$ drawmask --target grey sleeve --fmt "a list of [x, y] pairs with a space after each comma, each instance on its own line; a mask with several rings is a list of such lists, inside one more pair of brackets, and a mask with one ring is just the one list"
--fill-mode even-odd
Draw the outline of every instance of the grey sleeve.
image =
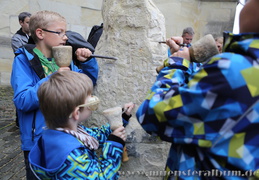
[[22, 46], [23, 46], [23, 42], [20, 36], [16, 34], [12, 37], [11, 42], [11, 43], [13, 51], [14, 52], [19, 48]]

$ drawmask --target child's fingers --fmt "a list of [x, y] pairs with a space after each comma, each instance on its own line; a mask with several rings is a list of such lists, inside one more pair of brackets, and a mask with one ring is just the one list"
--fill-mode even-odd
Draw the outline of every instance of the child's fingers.
[[119, 137], [125, 141], [127, 136], [126, 133], [126, 131], [124, 127], [122, 126], [118, 128], [113, 131], [112, 134]]
[[136, 105], [132, 102], [128, 103], [127, 102], [124, 106], [124, 109], [126, 109], [125, 113], [128, 114], [130, 114], [133, 109], [135, 106]]
[[85, 48], [78, 48], [76, 51], [76, 55], [78, 60], [83, 61], [85, 61], [85, 58], [87, 58], [91, 56], [92, 54], [92, 53], [89, 49]]
[[125, 129], [123, 126], [119, 126], [121, 127], [117, 128], [113, 131], [114, 133], [118, 133], [126, 130]]

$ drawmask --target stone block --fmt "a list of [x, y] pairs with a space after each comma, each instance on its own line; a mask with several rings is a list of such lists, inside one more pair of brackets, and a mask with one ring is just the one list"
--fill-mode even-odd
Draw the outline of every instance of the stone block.
[[102, 0], [86, 0], [88, 1], [82, 0], [73, 0], [75, 1], [67, 0], [57, 0], [55, 1], [67, 4], [71, 4], [83, 7], [84, 8], [90, 9], [94, 9], [101, 10]]
[[[5, 14], [2, 10], [1, 13], [0, 19], [1, 23], [0, 26], [1, 32], [3, 28], [4, 29], [8, 28], [9, 30], [9, 14], [6, 12]], [[1, 7], [0, 9], [2, 9]]]
[[101, 10], [102, 6], [103, 0], [91, 0], [85, 1], [83, 0], [83, 2], [81, 4], [82, 7], [90, 9]]
[[62, 1], [63, 2], [59, 2], [48, 0], [39, 0], [35, 2], [34, 6], [39, 7], [36, 9], [42, 10], [46, 10], [55, 11], [59, 13], [66, 18], [67, 22], [67, 23], [76, 24], [80, 24], [81, 11], [81, 7], [78, 5], [74, 5], [70, 0], [70, 3], [66, 3]]
[[75, 25], [71, 24], [70, 29], [72, 31], [74, 31], [80, 34], [87, 40], [87, 29], [86, 31], [87, 27], [85, 26], [79, 25]]
[[12, 62], [14, 58], [14, 54], [12, 48], [9, 46], [2, 46], [0, 49], [0, 59], [5, 59]]
[[[232, 11], [229, 9], [223, 9], [220, 8], [216, 9], [211, 9], [210, 12], [210, 19], [216, 22], [230, 22], [231, 18], [233, 17], [231, 13]], [[215, 15], [216, 14], [218, 15]]]
[[88, 27], [91, 27], [95, 25], [100, 25], [103, 21], [102, 17], [101, 10], [90, 9], [82, 7], [81, 24]]
[[4, 36], [0, 36], [0, 43], [1, 47], [6, 47], [10, 48], [11, 46], [11, 37]]
[[12, 15], [9, 17], [10, 21], [10, 31], [13, 36], [17, 31], [17, 29], [18, 31], [21, 27], [18, 20], [18, 16], [19, 14], [15, 15]]

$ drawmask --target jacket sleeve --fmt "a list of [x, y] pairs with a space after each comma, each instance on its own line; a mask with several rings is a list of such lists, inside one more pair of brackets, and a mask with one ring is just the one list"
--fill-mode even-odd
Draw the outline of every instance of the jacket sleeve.
[[81, 63], [81, 65], [82, 69], [80, 69], [72, 63], [72, 67], [71, 65], [72, 70], [78, 72], [86, 74], [93, 82], [93, 85], [96, 85], [97, 80], [98, 76], [98, 73], [99, 69], [98, 64], [95, 58], [91, 58], [91, 59], [83, 63]]
[[98, 140], [99, 144], [99, 147], [103, 147], [104, 143], [106, 143], [108, 141], [114, 141], [119, 143], [123, 145], [124, 147], [125, 143], [125, 142], [116, 136], [111, 134], [112, 132], [112, 130], [110, 128], [110, 124], [106, 123], [108, 124], [104, 125], [99, 128], [98, 127], [88, 128], [84, 126], [82, 126], [86, 131], [88, 134], [94, 137]]
[[23, 45], [22, 40], [21, 40], [19, 35], [15, 34], [12, 38], [11, 41], [13, 52], [14, 52]]
[[40, 80], [40, 78], [39, 78], [31, 67], [27, 59], [22, 53], [14, 58], [13, 67], [12, 65], [11, 84], [14, 91], [14, 97], [13, 101], [14, 101], [16, 107], [20, 110], [25, 111], [23, 112], [28, 112], [39, 108], [39, 104], [37, 94], [38, 89], [40, 85], [48, 79], [49, 78], [44, 78]]
[[[82, 155], [78, 156], [77, 155], [77, 160], [72, 163], [76, 163], [72, 167], [77, 167], [78, 166], [77, 162], [80, 162], [80, 166], [83, 165], [85, 169], [82, 169], [82, 174], [86, 175], [85, 176], [81, 178], [90, 177], [93, 179], [97, 178], [98, 179], [118, 179], [119, 174], [118, 173], [119, 169], [120, 169], [123, 150], [123, 146], [125, 145], [124, 141], [118, 137], [113, 135], [111, 135], [111, 131], [110, 126], [108, 123], [100, 128], [87, 128], [83, 126], [83, 127], [87, 132], [89, 134], [98, 139], [99, 142], [102, 148], [102, 155], [98, 158], [94, 155], [88, 150], [87, 153], [82, 153]], [[73, 158], [75, 157], [74, 155]]]
[[[223, 90], [222, 86], [229, 87], [221, 71], [219, 61], [211, 62], [211, 63], [203, 67], [197, 72], [192, 70], [190, 64], [184, 59], [172, 57], [168, 63], [170, 64], [162, 70], [163, 75], [159, 77], [150, 90], [144, 101], [138, 109], [136, 115], [139, 122], [146, 132], [150, 134], [157, 135], [163, 140], [174, 143], [189, 144], [194, 144], [204, 146], [210, 146], [211, 141], [217, 134], [212, 129], [219, 131], [222, 127], [225, 121], [219, 121], [220, 118], [224, 119], [227, 114], [228, 108], [228, 104], [224, 105], [232, 95], [231, 94], [231, 89], [222, 91]], [[235, 110], [232, 110], [232, 117], [237, 116], [240, 112], [240, 107]], [[227, 71], [223, 67], [222, 71]], [[222, 111], [218, 110], [222, 107]], [[225, 114], [219, 112], [226, 112]]]
[[106, 141], [108, 137], [112, 132], [111, 128], [110, 130], [110, 126], [107, 122], [107, 124], [100, 127], [101, 128], [95, 127], [91, 128], [87, 128], [83, 126], [83, 127], [87, 132], [90, 135], [94, 137], [98, 140], [99, 144], [99, 147], [103, 147], [103, 145]]
[[68, 157], [63, 166], [66, 170], [68, 172], [76, 172], [76, 177], [82, 179], [111, 179], [115, 180], [119, 178], [119, 174], [118, 172], [121, 166], [121, 163], [123, 148], [121, 144], [113, 142], [107, 142], [104, 144], [103, 151], [102, 149], [103, 155], [102, 154], [100, 158], [97, 157], [93, 151], [88, 151], [90, 150], [85, 149], [81, 151], [77, 149], [71, 152], [68, 156]]

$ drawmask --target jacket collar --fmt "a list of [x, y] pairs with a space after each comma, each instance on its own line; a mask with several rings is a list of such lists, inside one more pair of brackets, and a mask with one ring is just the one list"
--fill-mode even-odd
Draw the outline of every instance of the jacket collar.
[[25, 44], [23, 48], [19, 48], [18, 51], [16, 51], [15, 55], [24, 54], [27, 58], [28, 59], [31, 66], [40, 79], [44, 78], [45, 76], [43, 68], [39, 58], [33, 51], [33, 49], [37, 46], [34, 44]]
[[22, 28], [21, 28], [15, 33], [23, 36], [29, 37], [27, 34], [22, 31]]

